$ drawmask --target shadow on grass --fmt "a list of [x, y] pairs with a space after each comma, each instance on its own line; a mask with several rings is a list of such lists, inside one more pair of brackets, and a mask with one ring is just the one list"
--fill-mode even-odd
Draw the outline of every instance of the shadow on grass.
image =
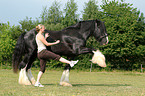
[[72, 84], [72, 86], [78, 86], [76, 87], [87, 86], [103, 86], [114, 87], [127, 86], [132, 86], [128, 84]]
[[[114, 87], [127, 86], [132, 86], [128, 84], [72, 84], [72, 86], [76, 87], [89, 86], [103, 86]], [[57, 86], [55, 85], [60, 86], [62, 86], [58, 84], [54, 84], [50, 83], [52, 84], [42, 84], [45, 86]]]
[[59, 85], [54, 83], [55, 84], [50, 83], [52, 84], [43, 84], [45, 87], [45, 85], [48, 86], [54, 86]]

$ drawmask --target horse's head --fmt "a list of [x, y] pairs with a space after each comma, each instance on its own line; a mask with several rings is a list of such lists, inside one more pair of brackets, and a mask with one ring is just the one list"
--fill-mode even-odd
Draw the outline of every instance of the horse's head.
[[105, 45], [109, 43], [107, 42], [109, 42], [107, 33], [106, 28], [104, 22], [103, 22], [99, 20], [95, 20], [95, 29], [93, 33], [93, 35], [98, 42], [102, 45]]

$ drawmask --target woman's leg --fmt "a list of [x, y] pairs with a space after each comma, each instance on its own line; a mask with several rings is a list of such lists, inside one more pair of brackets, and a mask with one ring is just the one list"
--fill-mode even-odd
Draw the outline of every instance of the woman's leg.
[[66, 60], [66, 59], [62, 57], [58, 60], [63, 63], [71, 64], [71, 61]]
[[36, 80], [35, 86], [40, 87], [44, 87], [40, 82], [40, 80], [44, 72], [45, 72], [46, 62], [45, 60], [39, 58], [40, 60], [40, 70], [37, 77], [37, 82]]
[[61, 57], [59, 60], [60, 62], [70, 64], [71, 67], [73, 67], [78, 61], [79, 60], [75, 61], [71, 61], [64, 59], [66, 58]]
[[41, 72], [40, 70], [37, 77], [37, 79], [36, 83], [39, 83], [41, 78], [43, 74], [42, 70]]
[[59, 62], [70, 64], [71, 67], [73, 67], [78, 61], [79, 60], [75, 61], [70, 61], [64, 58], [59, 55], [47, 50], [43, 50], [45, 51], [41, 54], [44, 54], [40, 56], [44, 56], [42, 57], [44, 60], [48, 60], [51, 59], [61, 61]]
[[39, 82], [43, 74], [43, 72], [39, 71], [37, 78], [37, 80], [35, 84], [36, 87], [45, 87]]

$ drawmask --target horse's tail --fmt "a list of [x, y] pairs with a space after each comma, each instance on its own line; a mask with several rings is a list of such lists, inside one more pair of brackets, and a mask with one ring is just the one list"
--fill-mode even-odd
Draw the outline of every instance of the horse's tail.
[[25, 51], [25, 47], [24, 36], [26, 32], [25, 32], [23, 33], [22, 33], [19, 37], [15, 46], [15, 47], [12, 58], [12, 64], [14, 73], [17, 73], [17, 70], [20, 62]]

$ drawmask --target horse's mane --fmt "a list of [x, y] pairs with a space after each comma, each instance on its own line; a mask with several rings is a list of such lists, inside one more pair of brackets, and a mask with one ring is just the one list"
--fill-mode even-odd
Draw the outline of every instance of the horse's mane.
[[70, 29], [79, 29], [81, 25], [81, 21], [71, 26], [67, 27], [63, 29], [62, 30], [62, 31]]
[[[71, 26], [67, 27], [63, 29], [62, 30], [62, 31], [70, 29], [80, 29], [80, 28], [82, 24], [82, 23], [87, 22], [91, 22], [95, 21], [95, 20], [84, 20], [86, 21], [80, 21], [77, 23]], [[96, 21], [101, 22], [100, 21], [100, 20], [96, 20]]]

